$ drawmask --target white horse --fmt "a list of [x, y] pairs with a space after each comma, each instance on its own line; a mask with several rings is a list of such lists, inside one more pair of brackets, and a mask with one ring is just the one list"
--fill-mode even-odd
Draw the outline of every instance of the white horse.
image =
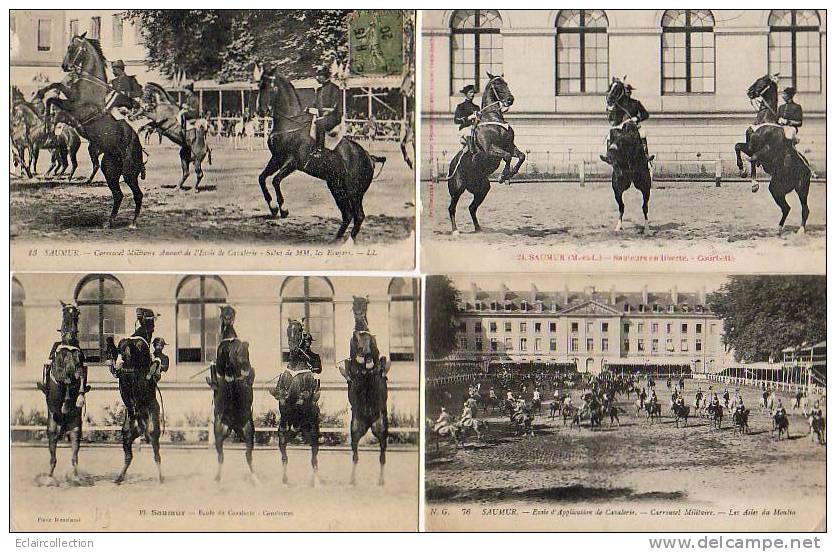
[[238, 149], [242, 142], [246, 139], [246, 147], [247, 151], [253, 151], [253, 141], [257, 134], [258, 126], [258, 120], [254, 118], [247, 120], [243, 118], [235, 122], [233, 129], [233, 132], [230, 138], [232, 143], [233, 149]]

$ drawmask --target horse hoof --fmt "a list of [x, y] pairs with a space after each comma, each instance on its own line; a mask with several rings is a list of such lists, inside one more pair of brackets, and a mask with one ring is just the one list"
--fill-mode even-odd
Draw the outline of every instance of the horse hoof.
[[288, 210], [280, 209], [279, 212], [282, 219], [286, 218], [289, 216], [289, 212]]
[[135, 230], [138, 228], [136, 223], [130, 223], [128, 227], [129, 230]]
[[349, 236], [344, 242], [344, 246], [348, 248], [351, 248], [355, 246], [355, 239]]
[[451, 234], [454, 236], [458, 236], [460, 235], [460, 231], [457, 229], [455, 230], [453, 230]]
[[614, 230], [619, 232], [622, 231], [623, 227], [623, 225], [622, 221], [619, 221], [616, 226]]
[[806, 230], [804, 226], [802, 226], [798, 229], [797, 234], [798, 235], [802, 235], [806, 233]]
[[783, 226], [779, 226], [777, 232], [777, 236], [780, 237], [782, 236], [784, 228]]
[[114, 484], [119, 485], [124, 482], [124, 477], [120, 476], [114, 480]]
[[739, 177], [741, 178], [745, 178], [748, 176], [748, 172], [744, 169], [740, 169], [739, 172]]
[[755, 182], [753, 182], [751, 188], [752, 193], [756, 193], [759, 189], [759, 183]]

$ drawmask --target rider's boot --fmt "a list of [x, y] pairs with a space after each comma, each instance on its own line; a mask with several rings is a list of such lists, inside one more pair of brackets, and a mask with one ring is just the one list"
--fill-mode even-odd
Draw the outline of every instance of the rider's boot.
[[652, 163], [655, 158], [655, 155], [649, 155], [648, 150], [648, 145], [647, 140], [646, 138], [642, 138], [643, 151], [647, 159], [649, 164]]
[[49, 372], [50, 368], [49, 365], [45, 365], [43, 369], [42, 377], [41, 381], [36, 383], [37, 388], [41, 391], [46, 395], [48, 392], [48, 384]]
[[790, 169], [792, 162], [792, 155], [795, 149], [795, 145], [793, 139], [785, 139], [784, 169]]
[[312, 161], [316, 162], [320, 160], [323, 154], [325, 147], [325, 141], [326, 131], [323, 127], [317, 126], [316, 127], [315, 147], [309, 155], [306, 161], [303, 169], [306, 170]]

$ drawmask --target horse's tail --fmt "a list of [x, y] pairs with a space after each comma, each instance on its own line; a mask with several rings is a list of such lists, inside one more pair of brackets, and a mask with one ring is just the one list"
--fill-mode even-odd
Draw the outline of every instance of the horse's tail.
[[140, 163], [140, 176], [142, 180], [146, 180], [146, 164], [150, 158], [150, 154], [143, 148], [141, 149], [143, 158]]
[[[368, 154], [369, 158], [372, 164], [373, 170], [372, 180], [376, 180], [381, 174], [386, 161], [386, 156], [379, 156], [369, 153]], [[380, 170], [374, 175], [374, 166], [378, 163], [380, 163]]]
[[448, 169], [448, 173], [446, 177], [442, 177], [438, 176], [437, 179], [440, 181], [448, 181], [453, 179], [459, 168], [463, 157], [463, 149], [455, 156], [451, 165]]
[[208, 144], [206, 144], [207, 156], [207, 160], [209, 165], [211, 166], [212, 164], [212, 151]]
[[161, 412], [160, 417], [161, 431], [161, 435], [165, 435], [165, 410], [163, 396], [159, 387], [159, 385], [155, 385], [158, 396], [159, 396]]

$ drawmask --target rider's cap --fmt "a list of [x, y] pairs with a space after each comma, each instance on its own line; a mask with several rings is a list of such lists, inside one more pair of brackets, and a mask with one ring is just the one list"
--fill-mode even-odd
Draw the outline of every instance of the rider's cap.
[[165, 346], [167, 345], [167, 342], [161, 337], [157, 337], [152, 340], [152, 344], [154, 345]]
[[476, 89], [475, 85], [471, 84], [464, 86], [460, 91], [460, 93], [466, 94], [470, 92], [474, 92], [477, 90]]
[[794, 97], [797, 91], [795, 87], [789, 86], [791, 87], [784, 88], [783, 93], [791, 97]]
[[627, 85], [626, 83], [624, 87], [626, 91], [630, 91], [635, 90], [635, 87], [628, 83]]
[[157, 316], [153, 310], [141, 307], [136, 309], [136, 315], [138, 320], [144, 320], [149, 319], [153, 320], [157, 318]]
[[112, 68], [118, 68], [125, 69], [125, 64], [123, 60], [119, 59], [118, 59], [114, 61], [113, 61], [111, 65]]

